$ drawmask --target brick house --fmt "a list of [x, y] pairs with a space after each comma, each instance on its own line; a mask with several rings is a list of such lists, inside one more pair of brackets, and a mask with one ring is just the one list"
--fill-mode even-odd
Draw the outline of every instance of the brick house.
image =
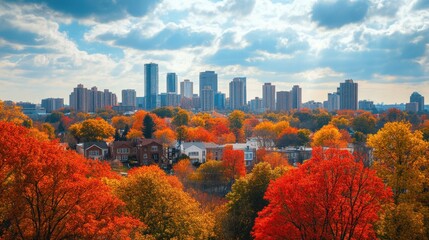
[[116, 141], [112, 143], [111, 142], [110, 148], [111, 158], [114, 159], [119, 160], [122, 162], [127, 162], [131, 160], [137, 160], [137, 143], [134, 141]]
[[162, 167], [166, 166], [167, 162], [167, 161], [164, 155], [164, 151], [163, 146], [159, 140], [155, 139], [139, 139], [137, 143], [137, 159], [140, 165], [147, 165], [156, 164]]
[[86, 143], [81, 143], [77, 144], [76, 149], [77, 152], [87, 158], [100, 160], [104, 160], [107, 159], [109, 150], [107, 145], [106, 142], [84, 142]]

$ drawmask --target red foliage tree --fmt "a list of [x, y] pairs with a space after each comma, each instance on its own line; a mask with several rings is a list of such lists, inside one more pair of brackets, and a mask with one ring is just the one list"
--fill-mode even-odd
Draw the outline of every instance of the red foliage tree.
[[243, 176], [246, 174], [246, 171], [244, 163], [244, 152], [241, 150], [233, 150], [232, 146], [230, 145], [229, 145], [224, 148], [222, 162], [225, 169], [225, 175], [226, 175], [228, 179], [232, 180]]
[[116, 177], [110, 174], [108, 167], [96, 162], [87, 160], [73, 152], [63, 150], [57, 142], [41, 141], [29, 136], [29, 130], [10, 123], [0, 122], [0, 239], [93, 239], [108, 238], [121, 239], [128, 238], [132, 232], [143, 225], [140, 221], [123, 215], [120, 211], [125, 204], [111, 193], [111, 189], [102, 182], [101, 178]]
[[259, 213], [254, 225], [253, 236], [257, 239], [375, 239], [373, 224], [378, 218], [377, 214], [381, 208], [381, 204], [391, 201], [392, 191], [386, 188], [381, 179], [377, 177], [374, 171], [363, 167], [363, 163], [356, 163], [351, 154], [346, 151], [331, 149], [324, 152], [320, 149], [316, 149], [313, 154], [313, 158], [296, 169], [291, 170], [270, 185], [264, 197], [271, 203]]

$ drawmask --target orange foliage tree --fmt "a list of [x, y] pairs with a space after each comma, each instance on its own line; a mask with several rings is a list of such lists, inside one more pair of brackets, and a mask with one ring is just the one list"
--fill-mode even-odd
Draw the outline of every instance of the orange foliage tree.
[[269, 163], [272, 169], [283, 166], [288, 166], [288, 160], [286, 156], [282, 156], [282, 154], [277, 152], [271, 152], [262, 157], [262, 161], [265, 162]]
[[193, 141], [210, 142], [214, 142], [215, 140], [215, 136], [211, 133], [202, 127], [198, 127], [194, 128], [188, 128], [187, 131], [186, 141]]
[[37, 140], [29, 135], [29, 130], [11, 123], [0, 122], [0, 239], [89, 239], [104, 238], [125, 239], [144, 225], [138, 220], [121, 214], [124, 203], [112, 194], [111, 189], [102, 182], [102, 178], [114, 176], [107, 165], [85, 159], [76, 153], [64, 150], [55, 142]]
[[313, 157], [298, 168], [290, 170], [282, 177], [270, 184], [265, 196], [269, 203], [258, 215], [253, 230], [253, 236], [257, 239], [375, 239], [374, 224], [378, 219], [377, 213], [381, 210], [381, 204], [391, 201], [392, 192], [384, 184], [380, 178], [376, 176], [375, 171], [365, 168], [362, 163], [357, 163], [349, 152], [335, 149], [330, 149], [324, 152], [319, 148], [314, 150]]
[[339, 130], [338, 129], [338, 128], [333, 125], [324, 125], [320, 130], [316, 132], [313, 136], [312, 146], [319, 147], [346, 147], [348, 143], [343, 140], [343, 136]]
[[225, 174], [230, 181], [237, 178], [244, 176], [246, 173], [244, 162], [244, 152], [241, 150], [233, 150], [232, 146], [230, 145], [229, 145], [224, 148], [222, 162], [225, 169]]

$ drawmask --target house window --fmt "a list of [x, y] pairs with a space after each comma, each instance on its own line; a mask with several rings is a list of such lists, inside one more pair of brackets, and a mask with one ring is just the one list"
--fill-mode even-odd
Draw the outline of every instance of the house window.
[[143, 157], [145, 159], [147, 159], [147, 154], [144, 154]]
[[152, 157], [154, 160], [158, 160], [158, 154], [153, 154]]
[[252, 152], [249, 152], [245, 153], [245, 160], [253, 160], [253, 153]]
[[156, 152], [154, 151], [158, 151], [158, 146], [151, 146], [151, 151]]
[[194, 156], [199, 156], [199, 152], [189, 152], [188, 156], [191, 156], [189, 157]]
[[129, 154], [130, 150], [129, 152], [129, 148], [118, 148], [117, 151], [117, 153], [122, 154]]
[[97, 150], [90, 150], [88, 154], [90, 156], [99, 156], [99, 151]]

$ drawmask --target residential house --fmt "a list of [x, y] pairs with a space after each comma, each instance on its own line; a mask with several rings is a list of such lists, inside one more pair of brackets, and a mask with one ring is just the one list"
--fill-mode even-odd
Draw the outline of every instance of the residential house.
[[[215, 156], [214, 152], [219, 152], [219, 145], [213, 143], [205, 142], [184, 142], [181, 146], [181, 152], [187, 155], [190, 159], [193, 164], [200, 164], [204, 163], [208, 160], [210, 159], [215, 160], [220, 160]], [[222, 151], [221, 148], [220, 151]]]
[[86, 143], [81, 143], [77, 144], [76, 149], [77, 152], [87, 158], [101, 160], [103, 160], [107, 159], [109, 150], [107, 145], [106, 142], [84, 142]]
[[159, 140], [155, 139], [139, 139], [137, 143], [137, 159], [141, 166], [142, 165], [147, 165], [156, 164], [160, 166], [161, 167], [166, 167], [168, 163], [167, 160], [164, 155], [164, 151], [163, 146]]
[[122, 162], [126, 162], [134, 160], [137, 160], [137, 142], [135, 141], [116, 141], [110, 144], [111, 156], [112, 159], [120, 160]]

